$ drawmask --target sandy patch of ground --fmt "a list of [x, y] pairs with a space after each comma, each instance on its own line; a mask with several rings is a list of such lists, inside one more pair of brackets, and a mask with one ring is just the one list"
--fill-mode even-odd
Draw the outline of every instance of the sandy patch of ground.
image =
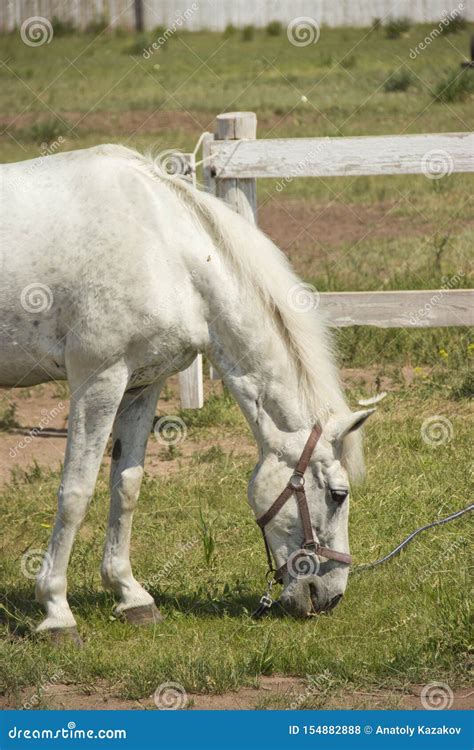
[[[18, 427], [5, 431], [0, 431], [0, 485], [10, 481], [13, 472], [27, 471], [36, 463], [43, 468], [59, 470], [63, 461], [66, 442], [69, 405], [64, 384], [50, 383], [26, 389], [0, 390], [0, 414], [10, 404], [15, 403], [15, 417]], [[228, 429], [210, 441], [208, 431], [195, 430], [192, 438], [179, 443], [179, 454], [175, 457], [171, 457], [166, 447], [152, 437], [148, 443], [145, 467], [150, 476], [164, 476], [179, 470], [182, 466], [195, 458], [196, 454], [217, 445], [223, 452], [243, 456], [256, 457], [256, 448], [250, 433], [234, 435]], [[342, 370], [344, 384], [359, 386], [366, 397], [374, 395], [377, 390], [392, 390], [395, 386], [391, 378], [385, 375], [378, 381], [378, 369]], [[170, 378], [166, 393], [166, 400], [159, 400], [158, 414], [177, 414], [180, 408], [177, 377]], [[206, 401], [212, 392], [221, 392], [222, 386], [220, 381], [210, 381], [206, 379], [204, 385]], [[403, 368], [402, 374], [407, 384], [411, 382], [413, 375], [411, 368]], [[110, 463], [110, 444], [104, 457], [103, 464], [107, 467]], [[44, 430], [39, 431], [39, 424], [44, 425]]]
[[[216, 695], [190, 693], [180, 706], [192, 710], [238, 710], [270, 708], [302, 708], [306, 705], [316, 706], [321, 709], [384, 709], [424, 709], [421, 699], [422, 685], [411, 685], [402, 690], [373, 688], [348, 690], [335, 690], [328, 693], [320, 693], [316, 690], [309, 691], [303, 679], [277, 675], [260, 677], [258, 687], [244, 687], [239, 690]], [[93, 687], [59, 684], [49, 686], [41, 695], [41, 705], [51, 709], [94, 710], [157, 710], [153, 696], [139, 700], [127, 700], [117, 697], [110, 689], [99, 683]], [[24, 689], [16, 699], [0, 697], [0, 708], [5, 709], [37, 704], [36, 694], [32, 689]], [[466, 687], [453, 691], [452, 710], [470, 710], [474, 709], [474, 691]], [[305, 703], [309, 696], [311, 704]]]

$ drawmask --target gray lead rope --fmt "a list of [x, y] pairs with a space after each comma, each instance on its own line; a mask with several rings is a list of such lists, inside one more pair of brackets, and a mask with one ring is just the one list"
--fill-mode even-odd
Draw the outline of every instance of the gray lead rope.
[[[418, 528], [409, 534], [398, 546], [385, 556], [371, 563], [363, 564], [359, 565], [352, 569], [351, 573], [354, 574], [360, 573], [373, 568], [384, 563], [398, 555], [401, 551], [409, 545], [417, 535], [431, 528], [445, 524], [454, 520], [474, 510], [474, 504], [470, 505], [457, 511], [442, 519], [437, 520]], [[254, 619], [258, 619], [269, 610], [273, 602], [270, 596], [272, 581], [270, 581], [270, 585], [261, 600], [259, 606], [252, 616]]]
[[437, 520], [418, 528], [407, 536], [395, 549], [383, 557], [371, 563], [363, 564], [357, 566], [350, 572], [353, 574], [362, 572], [373, 568], [391, 559], [399, 554], [405, 547], [409, 545], [418, 534], [431, 528], [442, 525], [458, 518], [469, 512], [474, 511], [474, 503], [465, 508], [461, 509], [442, 519]]

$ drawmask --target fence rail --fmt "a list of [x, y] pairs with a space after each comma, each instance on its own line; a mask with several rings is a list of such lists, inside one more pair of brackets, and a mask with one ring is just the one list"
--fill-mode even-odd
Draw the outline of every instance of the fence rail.
[[309, 176], [319, 177], [412, 174], [423, 174], [435, 177], [454, 172], [474, 172], [474, 133], [446, 133], [388, 136], [372, 136], [337, 138], [303, 138], [226, 141], [214, 141], [210, 146], [209, 165], [217, 178], [285, 178]]
[[320, 306], [332, 327], [361, 326], [371, 326], [385, 328], [411, 328], [469, 326], [474, 324], [474, 293], [470, 290], [426, 290], [324, 293], [320, 295]]
[[[207, 190], [224, 200], [252, 222], [257, 224], [256, 178], [276, 178], [289, 179], [300, 176], [328, 177], [333, 176], [420, 174], [433, 178], [460, 172], [474, 172], [474, 133], [457, 133], [335, 138], [256, 139], [257, 119], [254, 112], [232, 112], [217, 116], [215, 136], [206, 133], [203, 139], [204, 179]], [[436, 290], [418, 290], [322, 293], [316, 301], [332, 327], [371, 326], [385, 328], [412, 328], [470, 326], [474, 324], [474, 294], [473, 290], [443, 288]], [[182, 373], [182, 399], [190, 407], [199, 408], [203, 399], [192, 394], [202, 394], [202, 369], [197, 366]]]

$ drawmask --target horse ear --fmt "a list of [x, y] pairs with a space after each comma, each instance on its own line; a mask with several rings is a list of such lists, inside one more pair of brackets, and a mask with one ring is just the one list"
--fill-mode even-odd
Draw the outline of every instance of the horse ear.
[[359, 429], [376, 409], [368, 409], [350, 413], [342, 417], [334, 417], [329, 421], [333, 422], [330, 426], [330, 439], [333, 441], [341, 441], [346, 435]]

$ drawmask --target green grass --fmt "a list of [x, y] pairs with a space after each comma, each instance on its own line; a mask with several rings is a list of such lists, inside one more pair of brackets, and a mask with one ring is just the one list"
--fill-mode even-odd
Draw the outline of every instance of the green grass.
[[411, 21], [407, 18], [390, 18], [384, 25], [385, 35], [387, 39], [393, 40], [398, 39], [403, 35], [407, 35], [410, 29], [411, 25]]
[[[169, 680], [181, 683], [189, 691], [216, 693], [254, 684], [263, 674], [282, 673], [328, 681], [331, 686], [401, 686], [416, 682], [446, 681], [452, 687], [466, 683], [468, 666], [468, 521], [464, 519], [419, 538], [400, 558], [379, 569], [351, 577], [344, 601], [332, 615], [302, 622], [279, 616], [255, 623], [248, 617], [262, 592], [265, 564], [261, 536], [245, 500], [246, 482], [253, 465], [246, 458], [218, 454], [212, 464], [192, 462], [168, 479], [145, 479], [134, 527], [132, 551], [135, 574], [146, 585], [167, 617], [163, 623], [151, 629], [137, 630], [112, 618], [113, 597], [101, 591], [98, 573], [106, 520], [107, 486], [105, 473], [101, 474], [96, 494], [72, 556], [69, 579], [70, 601], [86, 643], [84, 650], [56, 650], [31, 635], [31, 627], [42, 615], [33, 600], [32, 582], [21, 575], [20, 564], [23, 551], [44, 548], [50, 534], [59, 475], [36, 471], [15, 480], [0, 493], [3, 599], [3, 619], [1, 648], [2, 688], [13, 699], [22, 687], [35, 685], [62, 669], [65, 681], [91, 687], [97, 683], [116, 694], [133, 699], [150, 695], [160, 683]], [[470, 447], [467, 402], [446, 400], [437, 389], [424, 390], [421, 383], [409, 389], [401, 388], [383, 401], [367, 432], [368, 484], [354, 493], [349, 534], [356, 563], [372, 560], [390, 549], [415, 527], [468, 504]], [[435, 448], [423, 442], [420, 430], [425, 417], [442, 414], [452, 423], [452, 441]], [[229, 402], [225, 408], [234, 414], [238, 433], [247, 432], [236, 406]], [[200, 433], [190, 426], [188, 439], [193, 442]], [[186, 555], [178, 554], [186, 543]]]
[[434, 95], [435, 99], [439, 102], [446, 103], [461, 102], [470, 98], [474, 93], [474, 78], [470, 74], [472, 71], [468, 68], [461, 70], [455, 69], [449, 72], [444, 80], [440, 81], [435, 90]]
[[413, 84], [413, 77], [411, 73], [403, 68], [391, 75], [384, 83], [384, 90], [387, 92], [405, 92]]
[[[456, 104], [455, 110], [432, 106], [432, 94], [444, 79], [448, 70], [457, 68], [465, 52], [461, 35], [438, 38], [413, 61], [409, 51], [430, 32], [429, 26], [412, 26], [406, 36], [392, 40], [385, 39], [383, 32], [364, 29], [322, 29], [318, 43], [302, 47], [291, 45], [285, 32], [275, 37], [262, 30], [253, 30], [248, 41], [243, 41], [241, 34], [181, 33], [173, 36], [147, 59], [141, 55], [144, 45], [154, 42], [155, 35], [79, 35], [55, 36], [50, 44], [34, 48], [22, 44], [18, 33], [0, 37], [1, 58], [7, 63], [0, 70], [0, 111], [7, 113], [7, 122], [20, 112], [37, 113], [47, 119], [56, 111], [69, 127], [69, 147], [74, 148], [88, 143], [88, 122], [79, 123], [79, 113], [173, 110], [201, 113], [197, 120], [211, 129], [213, 116], [227, 109], [250, 109], [259, 113], [261, 138], [270, 131], [276, 135], [310, 135], [343, 135], [454, 130], [469, 130], [470, 98]], [[384, 96], [383, 84], [401, 63], [410, 68], [416, 83], [403, 99], [403, 105]], [[182, 138], [189, 148], [201, 131], [196, 122], [195, 133], [180, 132], [180, 127], [154, 133], [135, 133], [132, 142], [143, 146], [173, 136], [172, 146], [180, 147]], [[30, 145], [3, 136], [6, 160], [36, 154]], [[110, 140], [111, 133], [110, 118], [106, 120], [108, 139], [96, 125], [95, 139]], [[17, 122], [8, 129], [16, 137]], [[269, 128], [264, 121], [270, 117], [274, 118]], [[305, 105], [300, 102], [303, 94], [309, 99]], [[123, 134], [128, 138], [131, 134], [125, 126]], [[66, 55], [75, 65], [67, 65]]]
[[[107, 513], [107, 479], [102, 471], [88, 518], [75, 547], [70, 570], [70, 600], [86, 643], [84, 651], [56, 650], [30, 635], [41, 613], [32, 596], [33, 583], [20, 574], [22, 552], [47, 546], [60, 478], [37, 465], [15, 473], [11, 484], [0, 492], [3, 615], [0, 688], [16, 698], [23, 686], [39, 685], [63, 668], [66, 680], [86, 686], [102, 684], [119, 695], [137, 698], [149, 695], [163, 681], [181, 682], [188, 690], [217, 692], [251, 684], [269, 672], [306, 676], [323, 691], [366, 685], [402, 687], [411, 682], [445, 681], [452, 687], [467, 680], [467, 519], [422, 536], [402, 557], [380, 569], [351, 579], [346, 597], [333, 615], [306, 622], [274, 617], [255, 624], [248, 616], [261, 595], [265, 568], [261, 537], [245, 501], [247, 480], [253, 465], [246, 456], [218, 446], [248, 439], [248, 431], [233, 400], [226, 394], [208, 398], [203, 411], [181, 411], [195, 453], [187, 460], [182, 445], [160, 458], [181, 461], [180, 473], [161, 479], [145, 478], [133, 536], [133, 563], [137, 578], [147, 584], [168, 619], [154, 629], [138, 631], [112, 618], [113, 597], [101, 591], [98, 571]], [[334, 136], [471, 130], [472, 91], [467, 72], [458, 75], [472, 24], [461, 34], [439, 37], [412, 61], [409, 53], [432, 29], [426, 25], [392, 30], [375, 25], [373, 29], [322, 29], [319, 43], [299, 48], [289, 43], [285, 30], [227, 29], [225, 34], [177, 33], [146, 61], [141, 53], [163, 30], [140, 37], [123, 31], [113, 35], [83, 35], [58, 27], [52, 43], [35, 49], [22, 44], [18, 34], [0, 37], [0, 110], [5, 129], [0, 128], [0, 158], [5, 162], [39, 156], [42, 144], [63, 135], [62, 151], [114, 141], [144, 148], [191, 150], [202, 130], [213, 130], [213, 116], [225, 110], [255, 110], [259, 119], [259, 137]], [[351, 543], [356, 562], [376, 558], [415, 527], [468, 503], [470, 449], [467, 399], [472, 393], [472, 344], [466, 329], [395, 329], [347, 328], [336, 333], [342, 366], [373, 370], [382, 385], [388, 373], [394, 388], [367, 429], [368, 477], [366, 486], [354, 492], [351, 514]], [[313, 236], [311, 227], [286, 250], [302, 276], [320, 290], [437, 289], [457, 275], [456, 288], [468, 287], [472, 248], [472, 176], [462, 174], [431, 180], [421, 176], [293, 179], [280, 192], [277, 180], [258, 180], [259, 206], [273, 200], [282, 215], [305, 201], [316, 215], [339, 204], [365, 228], [362, 238], [326, 245], [324, 233]], [[426, 445], [419, 434], [424, 418], [444, 414], [453, 424], [453, 440], [437, 449]], [[379, 206], [388, 230], [375, 237], [362, 209]], [[351, 403], [368, 394], [363, 376], [351, 393]], [[397, 82], [393, 88], [393, 72], [402, 69], [410, 76], [410, 86]], [[10, 430], [15, 413], [3, 410], [0, 422]], [[414, 368], [414, 383], [408, 388], [403, 367]], [[145, 121], [156, 111], [160, 117], [151, 128]], [[310, 696], [304, 706], [315, 706], [318, 699]], [[177, 554], [190, 541], [185, 558]]]

